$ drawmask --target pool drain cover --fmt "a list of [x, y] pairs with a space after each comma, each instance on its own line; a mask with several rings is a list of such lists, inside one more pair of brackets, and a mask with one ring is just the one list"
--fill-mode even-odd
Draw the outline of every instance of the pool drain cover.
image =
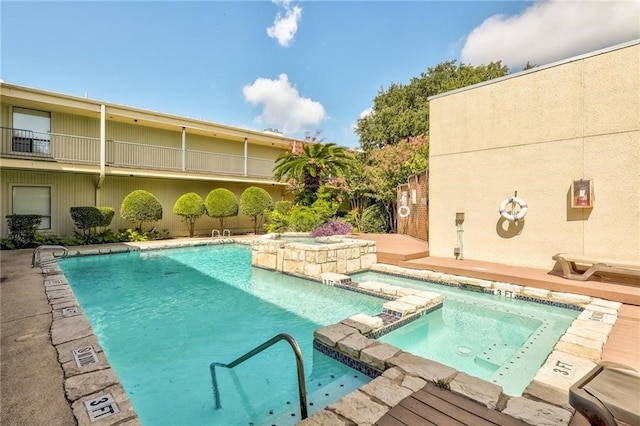
[[470, 355], [471, 353], [471, 349], [465, 346], [459, 346], [456, 350], [456, 352], [458, 355], [465, 356], [465, 357]]

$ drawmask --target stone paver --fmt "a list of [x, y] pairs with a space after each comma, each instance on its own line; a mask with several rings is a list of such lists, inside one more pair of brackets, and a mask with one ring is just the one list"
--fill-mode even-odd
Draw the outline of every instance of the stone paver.
[[539, 402], [521, 397], [509, 399], [506, 407], [502, 412], [515, 418], [523, 421], [531, 425], [538, 426], [561, 426], [570, 424], [572, 416], [572, 412], [543, 402]]
[[458, 371], [441, 363], [416, 356], [412, 354], [403, 352], [396, 356], [387, 360], [388, 364], [399, 368], [408, 374], [419, 377], [425, 380], [434, 382], [440, 380], [451, 381], [458, 373]]
[[371, 426], [384, 415], [389, 408], [374, 401], [367, 395], [360, 391], [354, 391], [336, 402], [328, 406], [329, 409], [346, 418], [352, 421], [359, 426]]
[[383, 372], [387, 367], [387, 361], [402, 351], [392, 345], [384, 344], [385, 343], [369, 347], [362, 350], [360, 354], [360, 360], [364, 363], [373, 367]]
[[491, 409], [496, 409], [497, 407], [503, 391], [502, 387], [497, 385], [467, 374], [463, 372], [459, 372], [449, 384], [452, 391], [468, 398], [476, 401]]

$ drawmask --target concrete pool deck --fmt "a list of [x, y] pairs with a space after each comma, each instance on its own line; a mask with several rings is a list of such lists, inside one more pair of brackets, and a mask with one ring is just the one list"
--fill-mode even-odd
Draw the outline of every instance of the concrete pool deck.
[[[52, 312], [43, 285], [44, 280], [40, 268], [31, 268], [32, 249], [1, 252], [1, 335], [1, 424], [39, 424], [72, 425], [77, 424], [66, 396], [63, 384], [64, 377], [57, 353], [52, 344], [51, 333]], [[603, 359], [624, 363], [640, 370], [640, 306], [622, 305], [618, 319], [603, 350]], [[98, 247], [79, 247], [78, 250], [98, 251]], [[168, 243], [160, 241], [148, 244], [162, 246]], [[579, 418], [575, 415], [573, 424], [581, 424]], [[126, 424], [136, 424], [137, 419], [131, 419]], [[180, 240], [171, 240], [172, 243], [180, 244]], [[593, 283], [580, 283], [586, 287]], [[637, 289], [629, 287], [631, 293]], [[103, 250], [109, 246], [99, 246]]]

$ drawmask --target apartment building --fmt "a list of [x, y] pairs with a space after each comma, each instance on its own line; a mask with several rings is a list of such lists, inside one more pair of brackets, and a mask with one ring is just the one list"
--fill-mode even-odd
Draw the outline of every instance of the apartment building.
[[[70, 214], [70, 206], [109, 206], [117, 210], [111, 228], [115, 230], [134, 226], [120, 218], [119, 211], [123, 199], [133, 190], [141, 189], [149, 191], [158, 197], [163, 207], [163, 219], [155, 224], [160, 229], [166, 229], [174, 236], [189, 235], [181, 217], [172, 213], [174, 202], [184, 193], [195, 192], [204, 198], [213, 188], [228, 188], [239, 197], [246, 187], [257, 186], [268, 191], [276, 201], [286, 198], [285, 184], [273, 181], [272, 174], [275, 159], [295, 143], [303, 143], [273, 132], [259, 132], [188, 118], [10, 84], [2, 82], [0, 86], [0, 127], [1, 235], [7, 237], [6, 216], [10, 214], [42, 214], [41, 231], [63, 236], [73, 235], [74, 227]], [[241, 214], [228, 219], [225, 224], [234, 234], [253, 230], [251, 219]], [[208, 235], [218, 226], [217, 221], [204, 215], [196, 224], [196, 235]]]

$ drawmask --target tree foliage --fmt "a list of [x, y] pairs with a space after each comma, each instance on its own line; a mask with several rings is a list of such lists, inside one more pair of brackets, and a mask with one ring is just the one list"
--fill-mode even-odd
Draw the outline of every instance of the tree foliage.
[[290, 206], [290, 204], [283, 202], [276, 203], [276, 207], [269, 215], [269, 222], [266, 227], [268, 232], [309, 232], [327, 222], [335, 217], [339, 204], [334, 200], [332, 200], [330, 192], [321, 187], [318, 194], [316, 201], [309, 206], [300, 205]]
[[163, 212], [161, 203], [156, 196], [149, 192], [144, 190], [135, 190], [126, 196], [121, 205], [120, 213], [122, 218], [128, 221], [138, 224], [137, 229], [142, 231], [142, 227], [145, 222], [153, 222], [162, 219]]
[[182, 217], [188, 228], [189, 233], [189, 237], [193, 237], [195, 230], [195, 224], [198, 219], [205, 214], [206, 209], [202, 197], [194, 192], [186, 193], [180, 196], [173, 206], [173, 213]]
[[254, 233], [258, 233], [258, 228], [262, 226], [262, 222], [265, 214], [272, 210], [273, 206], [273, 200], [270, 194], [265, 189], [257, 187], [248, 187], [242, 192], [240, 199], [240, 206], [242, 213], [252, 218], [254, 226]]
[[405, 85], [396, 83], [392, 83], [387, 90], [380, 89], [373, 102], [372, 112], [358, 120], [355, 130], [359, 137], [361, 147], [365, 150], [391, 145], [408, 138], [428, 134], [429, 128], [429, 111], [428, 98], [432, 96], [503, 76], [508, 75], [508, 68], [499, 61], [476, 67], [462, 63], [458, 64], [454, 60], [441, 63], [428, 69], [418, 77], [412, 78], [410, 83]]
[[395, 223], [398, 186], [406, 183], [409, 176], [424, 171], [428, 166], [428, 139], [423, 136], [401, 141], [393, 145], [388, 145], [382, 148], [374, 150], [368, 153], [364, 169], [365, 176], [372, 186], [373, 200], [380, 204], [383, 208], [387, 217], [384, 222], [390, 224], [392, 231]]
[[208, 216], [219, 219], [220, 227], [221, 231], [225, 229], [225, 218], [235, 216], [237, 216], [239, 208], [238, 200], [235, 194], [231, 191], [225, 188], [218, 188], [209, 192], [205, 200], [205, 205]]
[[345, 148], [338, 146], [334, 143], [313, 143], [302, 146], [280, 155], [276, 160], [274, 170], [274, 179], [278, 181], [286, 180], [295, 194], [297, 204], [310, 205], [317, 199], [317, 192], [323, 184], [327, 182], [331, 177], [335, 178], [343, 175], [350, 165], [351, 157]]

